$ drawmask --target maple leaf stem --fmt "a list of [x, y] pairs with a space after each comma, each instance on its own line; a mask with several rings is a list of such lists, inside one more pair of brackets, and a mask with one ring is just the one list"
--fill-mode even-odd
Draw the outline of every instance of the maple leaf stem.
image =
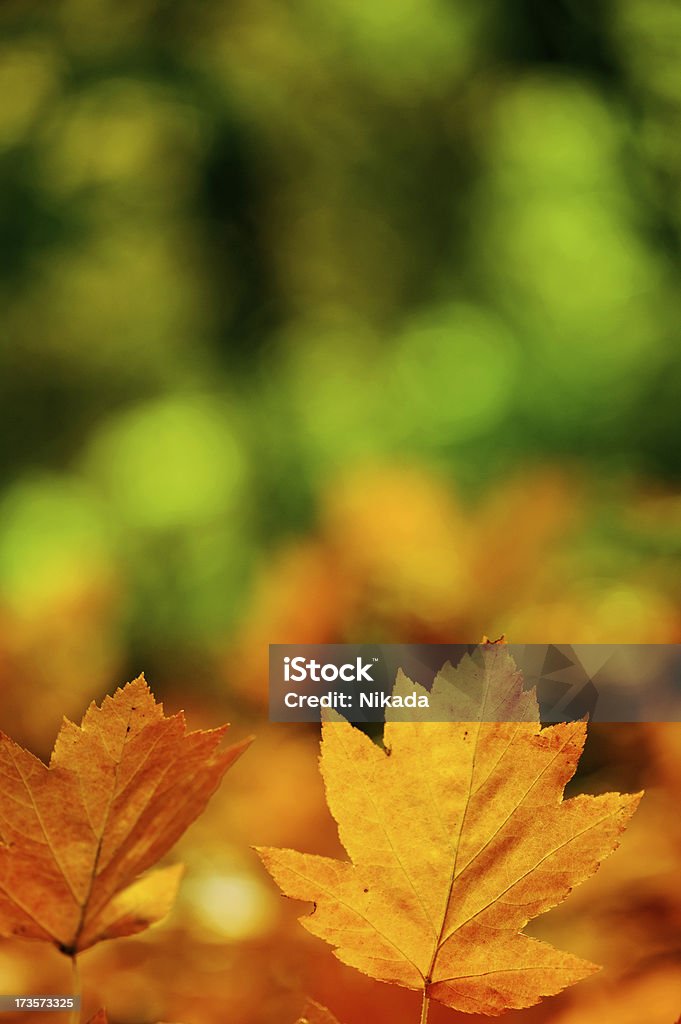
[[[77, 955], [74, 954], [71, 958], [72, 964], [72, 995], [77, 999], [81, 998], [82, 990], [81, 979], [79, 965]], [[79, 1024], [80, 1018], [80, 1009], [74, 1009], [70, 1014], [68, 1024]]]
[[425, 989], [424, 988], [422, 1006], [421, 1011], [420, 1024], [427, 1024], [428, 1016], [429, 1012], [430, 1000]]

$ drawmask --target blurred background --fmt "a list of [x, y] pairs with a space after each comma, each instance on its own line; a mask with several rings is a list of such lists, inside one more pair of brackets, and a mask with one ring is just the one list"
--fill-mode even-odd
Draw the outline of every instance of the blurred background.
[[[250, 843], [276, 843], [324, 853], [338, 850], [317, 777], [315, 729], [267, 726], [265, 678], [268, 642], [397, 641], [467, 642], [504, 633], [515, 642], [678, 642], [681, 637], [681, 268], [681, 8], [672, 0], [465, 2], [461, 0], [230, 0], [4, 0], [0, 17], [0, 330], [0, 727], [47, 758], [63, 713], [78, 720], [88, 702], [143, 670], [170, 711], [185, 705], [194, 727], [231, 719], [235, 737], [254, 729], [259, 737], [179, 852], [191, 867], [172, 923], [141, 939], [113, 943], [83, 959], [88, 1005], [108, 1004], [114, 1024], [292, 1021], [307, 990], [349, 1023], [418, 1020], [413, 997], [356, 976], [298, 927], [247, 849]], [[594, 729], [579, 782], [581, 789], [654, 787], [622, 851], [580, 895], [541, 924], [547, 936], [610, 967], [604, 976], [517, 1019], [637, 1022], [670, 1024], [681, 1008], [678, 870], [681, 834], [671, 829], [681, 781], [681, 725]], [[0, 989], [60, 985], [59, 955], [6, 943], [0, 945]]]

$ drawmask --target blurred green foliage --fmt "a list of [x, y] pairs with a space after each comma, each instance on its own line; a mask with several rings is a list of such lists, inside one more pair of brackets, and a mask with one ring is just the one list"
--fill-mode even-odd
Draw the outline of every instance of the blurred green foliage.
[[0, 357], [0, 598], [11, 607], [42, 600], [56, 579], [92, 572], [122, 577], [120, 618], [134, 656], [156, 644], [197, 646], [221, 642], [238, 616], [251, 573], [279, 536], [310, 525], [318, 491], [347, 466], [368, 459], [407, 459], [434, 465], [465, 491], [484, 490], [511, 469], [546, 460], [581, 464], [606, 491], [633, 477], [667, 488], [679, 481], [681, 164], [681, 12], [674, 0], [521, 1], [407, 0], [230, 0], [4, 0], [0, 17], [0, 175], [2, 334]]

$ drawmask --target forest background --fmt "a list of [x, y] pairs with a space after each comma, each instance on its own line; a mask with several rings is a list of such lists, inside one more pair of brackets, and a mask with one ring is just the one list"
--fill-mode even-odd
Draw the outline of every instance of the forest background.
[[[46, 758], [64, 713], [78, 721], [88, 703], [143, 671], [170, 713], [185, 706], [192, 728], [232, 721], [231, 736], [258, 735], [176, 855], [188, 865], [179, 904], [168, 922], [143, 937], [104, 944], [83, 959], [87, 1006], [106, 1005], [115, 1024], [169, 1019], [200, 1023], [293, 1021], [308, 992], [350, 1024], [413, 1021], [415, 998], [355, 974], [301, 928], [248, 847], [254, 843], [338, 854], [316, 766], [317, 730], [266, 723], [266, 667], [268, 642], [470, 642], [504, 633], [514, 642], [678, 642], [681, 637], [681, 345], [681, 9], [671, 0], [518, 2], [297, 0], [54, 0], [5, 0], [0, 15], [0, 293], [0, 728]], [[678, 790], [681, 783], [681, 725], [594, 727], [575, 785], [581, 791], [649, 789], [619, 853], [565, 905], [534, 926], [544, 937], [607, 966], [603, 975], [508, 1021], [628, 1020], [670, 1024], [681, 1007]], [[61, 990], [68, 982], [58, 953], [4, 940], [0, 946], [0, 991]], [[436, 1024], [460, 1017], [437, 1008]]]

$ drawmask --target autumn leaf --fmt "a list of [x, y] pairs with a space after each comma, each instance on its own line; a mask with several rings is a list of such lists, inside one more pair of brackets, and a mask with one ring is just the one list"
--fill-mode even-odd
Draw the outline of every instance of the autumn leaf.
[[[302, 919], [306, 929], [333, 945], [339, 959], [376, 979], [405, 986], [459, 1010], [496, 1015], [510, 1008], [525, 1008], [598, 970], [596, 966], [521, 933], [528, 921], [564, 900], [574, 886], [588, 878], [615, 847], [641, 796], [610, 794], [562, 799], [564, 787], [574, 773], [585, 740], [586, 724], [580, 721], [540, 728], [534, 693], [522, 691], [516, 666], [503, 645], [484, 645], [454, 671], [448, 665], [432, 687], [432, 703], [444, 708], [462, 704], [459, 698], [452, 704], [452, 692], [468, 692], [471, 707], [474, 694], [480, 710], [473, 721], [412, 722], [388, 720], [382, 749], [339, 716], [323, 723], [321, 763], [328, 803], [350, 862], [271, 848], [258, 850], [264, 863], [286, 896], [315, 903], [314, 913]], [[491, 681], [497, 685], [492, 702], [510, 721], [486, 721]], [[408, 684], [403, 676], [396, 684], [398, 690]]]
[[329, 1010], [312, 1000], [308, 1000], [302, 1015], [295, 1024], [339, 1024], [336, 1018]]
[[225, 773], [250, 743], [249, 739], [220, 752], [218, 748], [226, 728], [187, 733], [182, 713], [167, 718], [141, 677], [87, 710], [80, 726], [64, 719], [48, 766], [0, 733], [0, 934], [52, 943], [70, 956], [103, 940], [136, 933], [161, 919], [172, 906], [182, 869], [178, 866], [165, 867], [138, 877], [164, 855], [203, 809]]

